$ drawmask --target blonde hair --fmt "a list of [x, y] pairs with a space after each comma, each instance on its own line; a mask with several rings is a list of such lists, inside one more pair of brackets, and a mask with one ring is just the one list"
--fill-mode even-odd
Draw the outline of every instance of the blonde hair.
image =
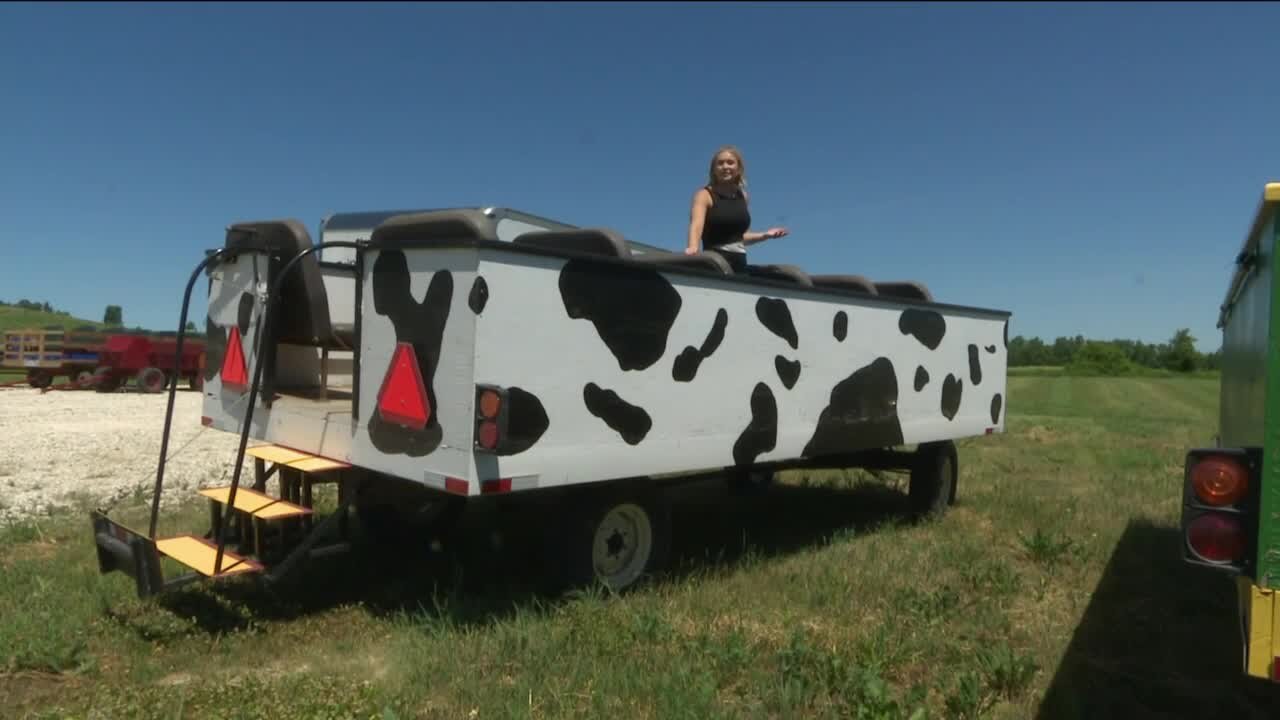
[[724, 145], [717, 149], [711, 159], [709, 169], [709, 184], [715, 186], [718, 182], [715, 170], [717, 160], [720, 154], [727, 152], [733, 155], [737, 162], [738, 168], [737, 187], [744, 188], [747, 186], [745, 164], [741, 152], [736, 146], [730, 145]]

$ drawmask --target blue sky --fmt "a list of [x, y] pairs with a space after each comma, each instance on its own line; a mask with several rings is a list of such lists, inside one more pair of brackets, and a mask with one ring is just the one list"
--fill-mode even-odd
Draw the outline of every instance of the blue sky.
[[1206, 351], [1220, 344], [1214, 324], [1233, 260], [1266, 181], [1280, 180], [1279, 92], [1269, 91], [1280, 7], [1266, 4], [769, 4], [355, 5], [0, 5], [0, 299], [35, 298], [95, 320], [109, 302], [123, 305], [126, 324], [171, 330], [189, 271], [232, 221], [292, 216], [314, 229], [329, 211], [500, 204], [584, 225], [608, 225], [639, 241], [681, 248], [691, 199], [715, 147], [733, 142], [745, 151], [757, 229], [785, 223], [792, 235], [754, 248], [752, 262], [794, 263], [809, 271], [924, 281], [942, 301], [1011, 310], [1011, 334], [1164, 340], [1188, 326]]

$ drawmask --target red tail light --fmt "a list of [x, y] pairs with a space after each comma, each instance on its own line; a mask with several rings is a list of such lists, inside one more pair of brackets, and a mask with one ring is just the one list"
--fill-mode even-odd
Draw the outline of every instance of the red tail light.
[[237, 327], [233, 326], [230, 332], [220, 374], [222, 387], [233, 391], [242, 392], [249, 386], [247, 367], [243, 350], [241, 337]]
[[491, 386], [477, 386], [475, 444], [484, 451], [497, 452], [502, 444], [506, 430], [508, 397], [503, 389]]
[[384, 420], [416, 430], [424, 428], [431, 417], [431, 410], [422, 376], [413, 347], [410, 343], [400, 342], [397, 346], [379, 392], [377, 402], [378, 412]]
[[1192, 467], [1190, 474], [1192, 488], [1197, 498], [1207, 505], [1218, 507], [1236, 504], [1245, 497], [1248, 489], [1248, 472], [1242, 464], [1230, 458], [1210, 456], [1200, 460]]
[[1245, 532], [1239, 517], [1235, 515], [1211, 513], [1198, 516], [1188, 524], [1186, 534], [1188, 544], [1193, 551], [1205, 561], [1217, 563], [1228, 563], [1237, 562], [1243, 558], [1246, 546]]

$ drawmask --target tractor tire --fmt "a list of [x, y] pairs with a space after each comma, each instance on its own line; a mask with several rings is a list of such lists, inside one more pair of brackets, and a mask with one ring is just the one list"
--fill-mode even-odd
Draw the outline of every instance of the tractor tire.
[[33, 370], [28, 372], [27, 379], [28, 384], [34, 388], [43, 389], [51, 385], [53, 381], [53, 377], [51, 373], [43, 370]]

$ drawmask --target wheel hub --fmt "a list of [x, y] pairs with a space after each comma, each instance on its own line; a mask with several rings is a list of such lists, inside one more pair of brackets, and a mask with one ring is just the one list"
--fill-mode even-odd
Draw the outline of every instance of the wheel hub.
[[596, 530], [593, 546], [593, 564], [596, 574], [607, 584], [616, 589], [629, 585], [639, 578], [648, 563], [653, 543], [652, 528], [648, 517], [642, 508], [633, 504], [622, 504], [614, 507], [603, 517]]

